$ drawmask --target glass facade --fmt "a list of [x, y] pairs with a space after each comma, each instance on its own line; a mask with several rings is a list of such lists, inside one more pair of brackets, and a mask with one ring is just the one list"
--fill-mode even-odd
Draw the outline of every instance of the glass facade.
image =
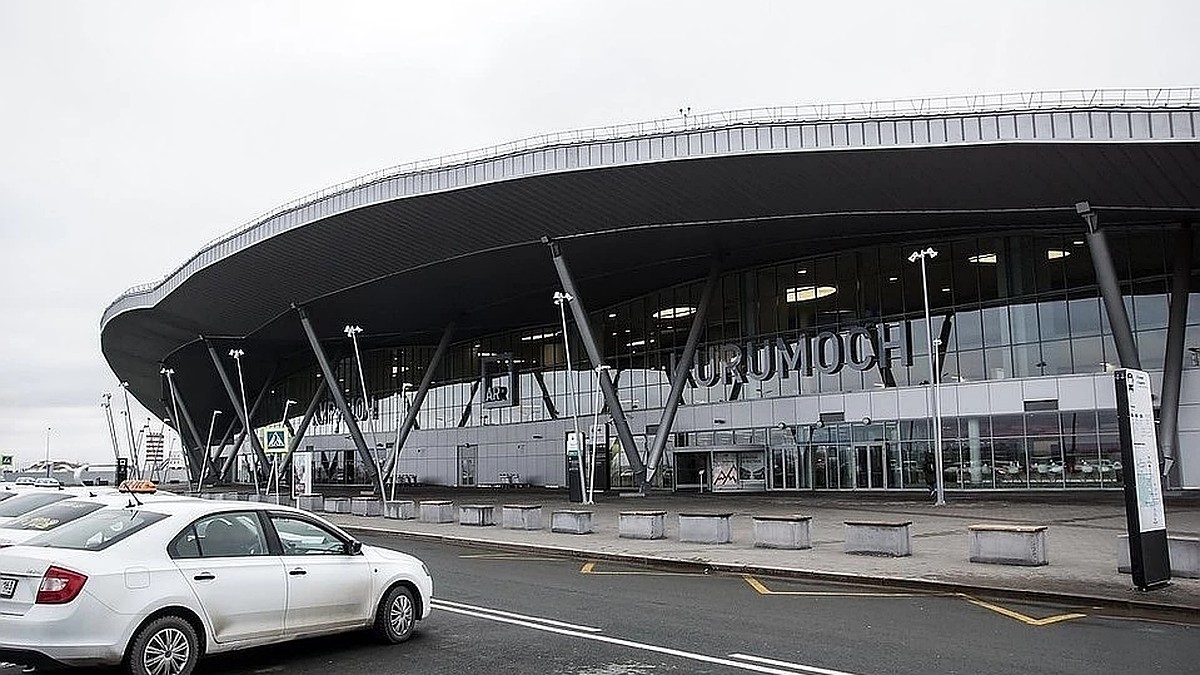
[[[882, 244], [723, 273], [706, 314], [699, 352], [681, 402], [685, 406], [872, 391], [928, 385], [931, 362], [920, 267], [907, 259], [915, 244]], [[927, 263], [935, 363], [944, 385], [1109, 372], [1117, 365], [1116, 351], [1081, 228], [953, 238], [931, 242], [939, 255]], [[585, 352], [572, 326], [569, 371], [558, 310], [547, 298], [545, 324], [454, 344], [435, 372], [435, 381], [417, 416], [418, 429], [456, 429], [565, 419], [577, 412], [583, 428], [599, 427], [611, 485], [632, 485], [632, 473], [619, 446]], [[698, 479], [698, 457], [707, 456], [706, 480], [711, 482], [718, 453], [699, 450], [705, 447], [752, 448], [763, 458], [763, 470], [747, 458], [748, 474], [761, 473], [765, 489], [904, 489], [925, 486], [920, 466], [932, 443], [928, 419], [785, 424], [786, 428], [673, 430], [659, 483], [681, 489]], [[946, 483], [953, 488], [1105, 487], [1119, 484], [1121, 472], [1113, 411], [1049, 409], [1012, 415], [947, 416], [943, 421]], [[592, 321], [625, 412], [661, 410], [669, 392], [669, 374], [694, 319], [703, 284], [699, 281], [654, 292], [593, 313]], [[1145, 227], [1107, 233], [1144, 370], [1162, 369], [1165, 346], [1170, 268], [1167, 229]], [[434, 349], [399, 345], [363, 354], [368, 405], [352, 358], [335, 363], [341, 388], [347, 393], [369, 443], [389, 449]], [[512, 405], [486, 408], [480, 384], [481, 361], [495, 357], [510, 358], [517, 376]], [[269, 403], [281, 409], [286, 398], [305, 402], [320, 381], [316, 369], [295, 373], [277, 386]], [[348, 433], [331, 403], [324, 403], [308, 433], [335, 437]], [[1200, 345], [1200, 276], [1193, 275], [1185, 344]], [[347, 452], [326, 476], [330, 480], [353, 480], [353, 453]], [[654, 430], [633, 429], [644, 457]], [[812, 350], [801, 358], [797, 344]]]

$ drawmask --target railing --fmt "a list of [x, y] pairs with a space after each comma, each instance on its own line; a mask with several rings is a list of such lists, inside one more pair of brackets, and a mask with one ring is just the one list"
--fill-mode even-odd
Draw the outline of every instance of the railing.
[[271, 209], [237, 228], [206, 243], [197, 254], [158, 281], [136, 285], [123, 292], [105, 311], [127, 298], [153, 291], [205, 252], [281, 214], [300, 209], [333, 195], [397, 176], [481, 161], [525, 151], [572, 144], [607, 141], [675, 132], [777, 122], [804, 122], [1024, 111], [1118, 107], [1149, 108], [1200, 107], [1200, 87], [1173, 88], [1066, 90], [900, 99], [870, 102], [819, 104], [750, 108], [720, 112], [689, 114], [655, 120], [548, 133], [472, 150], [397, 165], [372, 172], [301, 197]]

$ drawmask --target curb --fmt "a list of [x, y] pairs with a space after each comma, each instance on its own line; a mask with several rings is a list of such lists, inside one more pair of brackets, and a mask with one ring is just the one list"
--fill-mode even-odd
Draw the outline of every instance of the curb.
[[1191, 606], [1031, 589], [1018, 589], [909, 577], [887, 576], [871, 576], [815, 570], [700, 561], [639, 554], [603, 552], [571, 547], [518, 542], [485, 540], [456, 535], [401, 531], [363, 525], [339, 525], [342, 529], [410, 539], [508, 551], [540, 553], [560, 557], [625, 563], [672, 570], [686, 570], [733, 575], [756, 575], [927, 592], [931, 594], [978, 594], [990, 597], [1071, 605], [1086, 604], [1125, 611], [1182, 614], [1194, 619], [1198, 609]]

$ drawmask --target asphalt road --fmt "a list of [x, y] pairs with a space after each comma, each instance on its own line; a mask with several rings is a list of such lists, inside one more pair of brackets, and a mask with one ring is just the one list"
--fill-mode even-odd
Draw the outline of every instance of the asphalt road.
[[1200, 616], [1192, 626], [1176, 617], [1123, 617], [1092, 608], [1024, 604], [975, 598], [903, 594], [864, 587], [806, 583], [775, 579], [685, 574], [412, 541], [386, 536], [363, 536], [365, 542], [412, 552], [425, 560], [435, 576], [435, 611], [410, 642], [397, 646], [380, 646], [368, 635], [339, 636], [215, 657], [200, 664], [203, 675], [260, 675], [266, 673], [365, 673], [618, 675], [652, 673], [879, 675], [918, 673], [1002, 674], [1195, 673], [1200, 659]]

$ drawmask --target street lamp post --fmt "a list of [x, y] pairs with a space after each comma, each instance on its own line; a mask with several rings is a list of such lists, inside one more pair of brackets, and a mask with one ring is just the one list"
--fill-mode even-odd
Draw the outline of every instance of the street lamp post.
[[[553, 295], [553, 302], [559, 307], [564, 341], [568, 390], [568, 400], [571, 407], [571, 415], [573, 420], [574, 436], [577, 453], [582, 454], [582, 439], [580, 433], [578, 415], [579, 409], [576, 388], [573, 381], [573, 374], [565, 312], [566, 304], [574, 300], [573, 296], [563, 291], [556, 291]], [[586, 473], [582, 465], [582, 457], [577, 457], [580, 467], [581, 492], [583, 492], [583, 498], [586, 502]], [[568, 471], [570, 470], [568, 457]]]
[[939, 253], [930, 247], [914, 252], [908, 258], [910, 263], [920, 262], [922, 277], [922, 285], [930, 371], [930, 391], [933, 401], [931, 406], [934, 440], [936, 500], [935, 505], [945, 505], [941, 418], [940, 403], [939, 370], [932, 331], [932, 324], [929, 300], [926, 261], [936, 257]]
[[214, 410], [210, 419], [210, 425], [204, 449], [204, 461], [202, 464], [201, 472], [197, 488], [203, 491], [203, 484], [205, 479], [208, 466], [210, 462], [209, 455], [213, 433], [217, 416], [223, 413], [219, 410]]
[[378, 445], [365, 377], [365, 373], [357, 339], [358, 335], [363, 332], [363, 327], [356, 325], [346, 325], [342, 331], [352, 340], [356, 363], [362, 389], [363, 405], [367, 419], [368, 429], [372, 437], [372, 447], [369, 451], [375, 466], [375, 470], [379, 491], [379, 498], [381, 502], [386, 502], [388, 497], [378, 456]]
[[52, 428], [48, 426], [46, 429], [46, 471], [48, 479], [52, 477], [52, 467], [50, 457], [50, 436]]
[[250, 421], [245, 391], [244, 376], [240, 360], [245, 354], [243, 350], [234, 348], [229, 351], [229, 356], [235, 359], [238, 373], [239, 384], [245, 427], [246, 439], [250, 444], [252, 450], [250, 454], [250, 466], [255, 488], [256, 497], [261, 494], [259, 482], [257, 457], [253, 450], [253, 439], [248, 437], [253, 433]]

